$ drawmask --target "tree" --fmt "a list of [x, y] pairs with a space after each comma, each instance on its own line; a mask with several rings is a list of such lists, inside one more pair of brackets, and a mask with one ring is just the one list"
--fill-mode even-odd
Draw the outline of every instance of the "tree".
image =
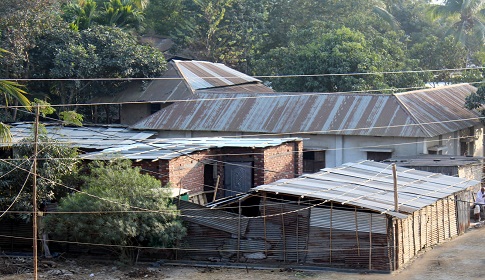
[[158, 34], [164, 36], [170, 36], [177, 29], [184, 20], [188, 11], [184, 12], [185, 8], [184, 1], [182, 0], [151, 0], [147, 7], [144, 11], [145, 17], [145, 21], [146, 29], [147, 33], [151, 33]]
[[[0, 92], [3, 96], [6, 107], [12, 98], [16, 100], [22, 104], [27, 110], [31, 109], [30, 105], [30, 101], [25, 97], [26, 92], [22, 88], [23, 86], [13, 81], [2, 80], [0, 83]], [[8, 126], [2, 122], [0, 122], [0, 142], [8, 142], [11, 140], [11, 136], [10, 131]], [[6, 51], [0, 48], [0, 57], [2, 57], [2, 53], [5, 53]]]
[[470, 110], [477, 110], [480, 112], [481, 122], [485, 124], [485, 110], [483, 106], [485, 103], [485, 86], [481, 85], [480, 85], [475, 93], [472, 93], [468, 96], [467, 97], [465, 101], [465, 107]]
[[[152, 47], [140, 45], [132, 35], [118, 28], [97, 25], [88, 30], [75, 31], [65, 28], [51, 29], [38, 39], [37, 47], [31, 50], [30, 54], [35, 62], [32, 68], [33, 73], [39, 78], [67, 79], [110, 78], [144, 78], [160, 76], [166, 69], [166, 60], [161, 52]], [[58, 81], [38, 83], [33, 88], [37, 92], [47, 93], [51, 103], [69, 104], [86, 102], [96, 96], [108, 94], [112, 95], [121, 90], [128, 83], [124, 81], [112, 81], [98, 80], [86, 81], [72, 80]], [[83, 114], [88, 116], [88, 111]]]
[[[368, 75], [352, 75], [352, 73], [370, 73], [411, 69], [416, 65], [416, 61], [408, 59], [404, 50], [397, 44], [398, 40], [393, 40], [383, 37], [377, 37], [369, 41], [362, 33], [345, 28], [341, 28], [327, 33], [319, 34], [314, 31], [302, 31], [306, 36], [300, 36], [298, 31], [295, 35], [298, 41], [302, 37], [314, 39], [305, 45], [293, 44], [286, 48], [275, 48], [258, 60], [259, 71], [265, 75], [307, 75], [299, 78], [276, 78], [271, 80], [273, 88], [278, 91], [323, 92], [354, 91], [423, 85], [422, 79], [417, 73], [384, 75], [379, 73]], [[322, 32], [317, 27], [316, 32]]]
[[140, 28], [144, 19], [143, 15], [143, 11], [148, 4], [148, 0], [74, 0], [63, 6], [63, 10], [62, 17], [68, 22], [73, 30], [86, 30], [96, 24], [104, 25], [129, 29], [135, 29]]
[[[37, 161], [37, 201], [49, 201], [56, 200], [63, 196], [67, 193], [67, 189], [62, 187], [76, 171], [78, 161], [77, 154], [77, 150], [66, 143], [61, 143], [54, 139], [48, 137], [45, 130], [40, 125], [40, 131], [37, 144], [38, 148]], [[27, 211], [31, 211], [33, 198], [32, 193], [33, 180], [32, 169], [34, 150], [34, 135], [30, 137], [22, 140], [12, 146], [13, 154], [11, 158], [0, 162], [0, 174], [3, 174], [0, 184], [0, 208], [5, 209], [14, 202], [12, 210]], [[23, 219], [30, 219], [30, 215], [23, 215]]]
[[480, 49], [485, 41], [485, 0], [446, 0], [443, 5], [440, 4], [432, 5], [429, 11], [433, 18], [438, 19], [447, 19], [451, 21], [451, 24], [448, 29], [449, 33], [454, 35], [455, 39], [459, 41], [466, 46], [470, 53], [472, 53], [478, 49]]
[[154, 246], [171, 247], [185, 235], [186, 231], [178, 217], [178, 212], [169, 195], [160, 185], [160, 181], [155, 178], [145, 174], [140, 174], [140, 167], [133, 168], [129, 160], [109, 162], [95, 162], [90, 165], [90, 175], [84, 178], [84, 185], [81, 192], [74, 193], [61, 200], [58, 208], [60, 212], [87, 212], [99, 214], [84, 214], [52, 215], [47, 218], [46, 222], [56, 236], [74, 241], [121, 246], [112, 248], [118, 253], [121, 260], [127, 262], [133, 262], [135, 249], [131, 246]]

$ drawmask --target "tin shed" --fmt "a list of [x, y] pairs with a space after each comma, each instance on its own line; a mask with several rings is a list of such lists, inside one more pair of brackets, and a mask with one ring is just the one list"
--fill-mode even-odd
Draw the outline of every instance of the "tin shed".
[[[281, 180], [254, 188], [257, 194], [261, 196], [260, 211], [264, 219], [262, 233], [275, 251], [266, 251], [268, 259], [276, 254], [281, 261], [344, 268], [362, 268], [371, 270], [394, 271], [411, 261], [421, 250], [440, 243], [464, 232], [469, 227], [469, 199], [472, 189], [481, 183], [477, 180], [465, 179], [400, 167], [393, 172], [392, 164], [363, 161], [325, 169], [317, 173], [304, 175], [294, 179]], [[272, 235], [275, 240], [268, 240], [267, 224], [278, 225], [280, 235]], [[397, 185], [397, 198], [398, 210], [395, 209], [395, 181]], [[396, 173], [397, 180], [393, 180]]]

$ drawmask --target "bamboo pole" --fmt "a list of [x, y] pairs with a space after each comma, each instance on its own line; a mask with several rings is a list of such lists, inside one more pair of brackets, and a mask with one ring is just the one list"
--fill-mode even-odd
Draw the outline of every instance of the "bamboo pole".
[[215, 201], [217, 196], [218, 186], [219, 185], [220, 175], [218, 175], [217, 178], [215, 188], [214, 187], [213, 201]]
[[267, 246], [266, 247], [267, 239], [267, 233], [266, 216], [266, 200], [267, 196], [266, 195], [266, 191], [263, 195], [263, 220], [264, 236], [265, 246], [264, 244], [265, 250], [265, 254], [267, 258], [268, 253]]
[[369, 224], [370, 222], [369, 239], [369, 270], [373, 269], [372, 268], [372, 213], [370, 213], [370, 219]]
[[237, 262], [239, 262], [240, 258], [240, 249], [241, 231], [241, 199], [239, 199], [238, 204], [238, 214], [239, 212], [238, 221], [238, 235], [237, 252]]
[[332, 218], [333, 210], [333, 201], [331, 201], [330, 212], [330, 224], [329, 241], [329, 249], [330, 247], [329, 254], [329, 262], [331, 265], [332, 261], [332, 235], [333, 217]]
[[37, 208], [37, 164], [38, 142], [38, 137], [39, 115], [39, 105], [36, 105], [36, 113], [34, 131], [34, 146], [33, 165], [32, 169], [33, 175], [33, 230], [33, 249], [34, 265], [33, 263], [34, 269], [33, 273], [34, 275], [34, 280], [38, 280], [38, 250], [37, 245], [38, 241], [37, 236], [38, 228], [37, 221], [38, 217]]
[[285, 225], [284, 216], [283, 211], [284, 213], [283, 204], [280, 204], [281, 214], [282, 229], [283, 237], [283, 256], [285, 264], [286, 262], [286, 238]]
[[398, 199], [398, 191], [397, 178], [397, 174], [396, 165], [394, 162], [392, 165], [393, 180], [394, 186], [394, 200], [395, 212], [399, 212]]
[[[296, 212], [296, 257], [297, 255], [296, 259], [298, 263], [299, 261], [299, 253], [300, 249], [299, 244], [299, 212]], [[298, 201], [298, 206], [300, 206], [300, 200], [301, 198], [299, 196]]]
[[360, 256], [360, 244], [358, 232], [359, 229], [358, 228], [357, 210], [357, 207], [354, 207], [355, 212], [354, 213], [356, 229], [356, 236], [357, 248], [358, 256]]

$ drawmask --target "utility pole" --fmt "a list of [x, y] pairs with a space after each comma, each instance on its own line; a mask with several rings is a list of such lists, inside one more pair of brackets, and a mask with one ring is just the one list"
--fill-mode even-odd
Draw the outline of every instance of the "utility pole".
[[34, 264], [33, 262], [34, 270], [34, 280], [38, 280], [38, 250], [37, 245], [38, 241], [37, 236], [38, 229], [37, 220], [38, 216], [37, 209], [37, 163], [38, 141], [39, 114], [39, 105], [36, 105], [35, 110], [36, 114], [35, 118], [34, 131], [34, 150], [32, 171], [33, 179], [33, 250]]

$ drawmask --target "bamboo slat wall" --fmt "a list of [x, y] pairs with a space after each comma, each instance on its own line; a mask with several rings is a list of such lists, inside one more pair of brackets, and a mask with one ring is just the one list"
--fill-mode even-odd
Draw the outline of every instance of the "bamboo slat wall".
[[407, 219], [395, 220], [397, 244], [396, 250], [398, 267], [399, 267], [413, 259], [420, 250], [433, 246], [458, 235], [457, 226], [457, 222], [456, 201], [454, 196], [449, 196], [412, 214]]

